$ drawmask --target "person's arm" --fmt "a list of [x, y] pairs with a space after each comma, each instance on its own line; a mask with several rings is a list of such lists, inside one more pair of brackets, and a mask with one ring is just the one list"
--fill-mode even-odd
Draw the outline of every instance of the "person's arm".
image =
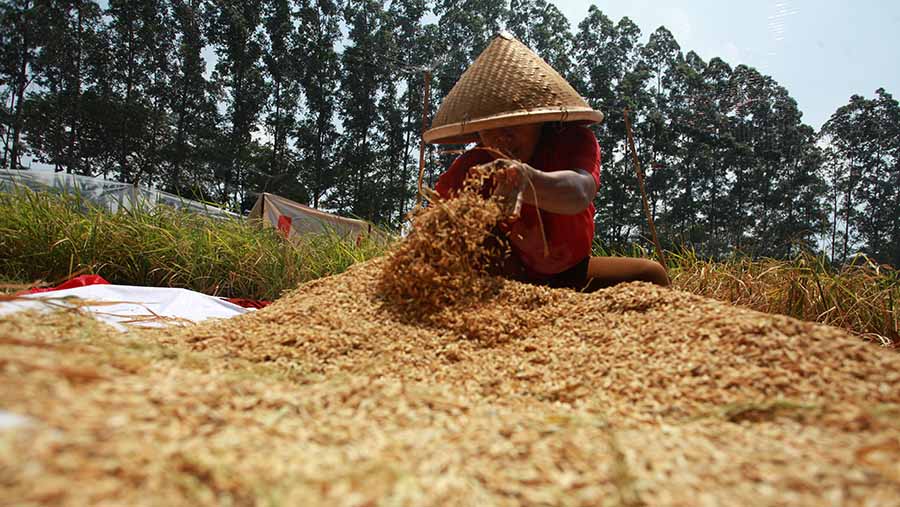
[[549, 212], [565, 215], [572, 215], [580, 213], [591, 204], [597, 191], [595, 180], [586, 170], [577, 169], [549, 172], [544, 172], [533, 168], [527, 164], [516, 161], [507, 161], [512, 167], [508, 175], [508, 184], [519, 187], [522, 197], [522, 201]]

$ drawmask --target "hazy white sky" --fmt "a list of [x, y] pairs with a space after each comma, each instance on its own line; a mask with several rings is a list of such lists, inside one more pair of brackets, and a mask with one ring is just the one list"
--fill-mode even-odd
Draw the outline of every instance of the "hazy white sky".
[[900, 2], [881, 0], [838, 1], [834, 0], [753, 0], [745, 1], [723, 0], [638, 0], [622, 1], [552, 0], [569, 19], [575, 29], [594, 3], [615, 22], [626, 15], [640, 27], [645, 38], [660, 25], [666, 26], [674, 35], [684, 51], [695, 50], [705, 61], [717, 55], [733, 66], [743, 63], [771, 76], [788, 90], [797, 101], [807, 123], [818, 129], [838, 107], [847, 103], [852, 93], [872, 97], [877, 88], [883, 87], [896, 98], [900, 97]]

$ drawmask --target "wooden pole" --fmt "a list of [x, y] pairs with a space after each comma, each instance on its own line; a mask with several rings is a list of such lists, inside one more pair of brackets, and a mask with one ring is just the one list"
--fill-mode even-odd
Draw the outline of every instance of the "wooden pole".
[[641, 193], [643, 206], [648, 222], [654, 244], [661, 263], [668, 276], [667, 260], [659, 242], [653, 218], [649, 208], [648, 198], [645, 189], [644, 179], [638, 158], [634, 142], [631, 125], [628, 114], [628, 108], [624, 108], [624, 118], [627, 136], [638, 181]]
[[417, 204], [416, 209], [421, 208], [423, 196], [423, 183], [425, 163], [425, 145], [424, 134], [427, 129], [427, 125], [430, 96], [430, 92], [431, 70], [425, 70], [424, 77], [424, 97], [422, 117], [422, 123], [420, 143], [419, 175], [418, 182]]

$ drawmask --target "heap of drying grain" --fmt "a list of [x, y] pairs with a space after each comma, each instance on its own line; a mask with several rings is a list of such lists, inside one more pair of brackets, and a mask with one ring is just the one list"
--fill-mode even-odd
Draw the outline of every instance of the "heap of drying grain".
[[497, 227], [508, 214], [508, 207], [500, 196], [482, 197], [482, 189], [493, 184], [493, 176], [502, 169], [492, 163], [472, 168], [458, 195], [453, 200], [444, 200], [434, 195], [429, 206], [415, 215], [411, 233], [393, 248], [383, 266], [379, 289], [383, 296], [395, 304], [408, 306], [410, 311], [430, 312], [467, 300], [477, 300], [496, 290], [498, 280], [490, 276], [510, 252], [506, 240], [495, 233]]
[[[412, 235], [389, 256], [356, 266], [342, 274], [305, 284], [267, 308], [242, 317], [171, 332], [121, 336], [67, 316], [29, 321], [27, 315], [0, 324], [0, 408], [29, 418], [26, 428], [1, 434], [0, 495], [22, 505], [461, 505], [625, 505], [629, 506], [798, 505], [895, 506], [900, 495], [900, 357], [834, 328], [751, 311], [704, 298], [643, 283], [626, 284], [589, 294], [528, 285], [490, 277], [480, 245], [490, 236], [486, 225], [500, 216], [490, 203], [463, 200], [423, 212]], [[474, 254], [458, 265], [445, 258], [450, 251]], [[459, 227], [467, 241], [446, 235], [444, 226]], [[433, 308], [425, 314], [409, 302], [421, 298]], [[478, 297], [455, 297], [473, 288]]]

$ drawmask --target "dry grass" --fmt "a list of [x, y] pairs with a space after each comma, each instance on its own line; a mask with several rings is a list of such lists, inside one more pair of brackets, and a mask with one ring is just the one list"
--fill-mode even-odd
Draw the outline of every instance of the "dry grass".
[[900, 273], [888, 266], [882, 266], [861, 255], [840, 270], [833, 269], [824, 259], [810, 255], [802, 255], [793, 260], [753, 259], [738, 257], [725, 261], [702, 260], [690, 251], [668, 254], [673, 266], [671, 270], [674, 286], [678, 289], [744, 306], [764, 312], [782, 314], [804, 320], [819, 322], [843, 328], [869, 340], [889, 346], [900, 344]]
[[[345, 273], [304, 284], [266, 309], [234, 319], [177, 330], [118, 334], [71, 313], [39, 318], [25, 314], [0, 320], [0, 407], [33, 420], [24, 430], [0, 431], [0, 496], [15, 505], [619, 505], [623, 506], [766, 505], [896, 505], [900, 495], [900, 357], [835, 328], [752, 311], [691, 294], [641, 283], [625, 284], [591, 294], [526, 285], [470, 271], [494, 289], [475, 298], [453, 298], [427, 312], [384, 292], [385, 274], [395, 282], [409, 268], [409, 282], [421, 283], [416, 266], [388, 257], [359, 264]], [[443, 244], [425, 241], [420, 249]]]
[[[211, 220], [164, 208], [113, 214], [90, 206], [76, 197], [24, 191], [0, 195], [0, 294], [12, 292], [37, 284], [56, 285], [74, 274], [99, 273], [114, 283], [182, 287], [217, 295], [271, 299], [302, 282], [343, 271], [350, 265], [381, 255], [386, 247], [376, 240], [353, 244], [331, 234], [315, 235], [296, 245], [286, 244], [273, 230], [256, 228], [242, 221]], [[723, 261], [703, 260], [690, 250], [667, 253], [675, 288], [759, 310], [841, 327], [869, 340], [892, 346], [900, 342], [900, 272], [862, 257], [838, 272], [816, 256], [804, 255], [792, 260], [734, 258]], [[407, 253], [392, 256], [397, 268], [420, 265], [417, 284], [385, 284], [382, 290], [398, 298], [421, 303], [436, 295], [458, 298], [465, 294], [489, 293], [493, 288], [466, 285], [483, 281], [451, 274], [483, 271], [487, 260], [476, 247], [491, 239], [490, 229], [482, 224], [495, 222], [497, 210], [476, 206], [474, 202], [444, 203], [439, 214], [430, 214], [431, 225], [420, 224], [418, 236], [393, 246]], [[440, 247], [427, 250], [411, 247], [417, 242], [442, 241]], [[502, 256], [503, 242], [497, 242], [490, 258]], [[630, 255], [649, 257], [648, 252], [636, 247]], [[439, 297], [431, 306], [443, 304]], [[444, 225], [455, 224], [452, 232]], [[609, 254], [598, 249], [597, 255]]]

